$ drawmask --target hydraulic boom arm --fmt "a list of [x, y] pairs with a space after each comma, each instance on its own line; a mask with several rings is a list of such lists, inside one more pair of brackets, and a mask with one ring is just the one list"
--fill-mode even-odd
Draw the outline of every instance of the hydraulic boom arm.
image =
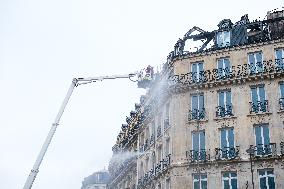
[[133, 77], [137, 74], [126, 74], [128, 75], [124, 75], [104, 76], [99, 77], [79, 78], [74, 78], [68, 90], [66, 97], [65, 97], [61, 106], [54, 121], [50, 130], [37, 158], [31, 171], [29, 175], [23, 188], [24, 189], [31, 189], [34, 181], [39, 171], [39, 168], [46, 152], [59, 124], [60, 119], [64, 111], [73, 92], [74, 88], [82, 84], [85, 84], [108, 79], [129, 78]]

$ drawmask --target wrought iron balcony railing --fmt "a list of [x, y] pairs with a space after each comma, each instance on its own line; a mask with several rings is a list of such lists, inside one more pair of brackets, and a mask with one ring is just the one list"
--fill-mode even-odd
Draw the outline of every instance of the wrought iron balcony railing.
[[162, 129], [160, 124], [157, 129], [157, 138], [159, 138], [162, 134]]
[[138, 183], [137, 188], [142, 188], [146, 186], [153, 180], [162, 173], [170, 167], [170, 158], [171, 154], [168, 154], [167, 156], [158, 163], [149, 171], [142, 176], [142, 177], [138, 179]]
[[269, 156], [273, 156], [277, 155], [276, 147], [276, 143], [272, 143], [265, 145], [263, 144], [259, 144], [255, 146], [254, 145], [255, 156], [262, 157]]
[[203, 149], [199, 150], [191, 150], [188, 152], [187, 150], [186, 154], [187, 152], [186, 156], [190, 162], [202, 162], [209, 161], [210, 159], [210, 153], [205, 150], [206, 149]]
[[268, 109], [268, 100], [262, 100], [264, 101], [250, 102], [249, 102], [251, 107], [250, 108], [250, 113], [257, 113], [262, 112], [266, 112], [270, 111]]
[[280, 142], [280, 152], [283, 157], [284, 155], [284, 142]]
[[279, 101], [279, 106], [280, 110], [284, 110], [284, 98], [280, 98]]
[[223, 106], [217, 106], [216, 109], [216, 117], [222, 117], [220, 118], [224, 117], [233, 116], [232, 109], [232, 105], [227, 105]]
[[239, 153], [240, 147], [238, 146], [234, 147], [230, 147], [220, 148], [215, 148], [216, 156], [215, 154], [215, 159], [218, 160], [231, 160], [236, 158], [239, 157]]
[[154, 144], [155, 140], [155, 135], [153, 133], [150, 138], [150, 145]]
[[164, 130], [165, 130], [170, 127], [169, 118], [166, 118], [164, 121]]
[[193, 120], [198, 120], [205, 119], [205, 108], [201, 108], [199, 109], [195, 109], [189, 110], [188, 120], [190, 121]]

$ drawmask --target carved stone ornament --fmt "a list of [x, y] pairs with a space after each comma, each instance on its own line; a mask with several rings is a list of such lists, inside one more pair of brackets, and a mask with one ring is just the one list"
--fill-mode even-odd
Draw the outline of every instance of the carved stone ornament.
[[233, 164], [227, 164], [223, 165], [223, 170], [226, 171], [231, 171], [236, 169], [236, 166]]
[[258, 168], [273, 168], [273, 162], [263, 161], [258, 164]]

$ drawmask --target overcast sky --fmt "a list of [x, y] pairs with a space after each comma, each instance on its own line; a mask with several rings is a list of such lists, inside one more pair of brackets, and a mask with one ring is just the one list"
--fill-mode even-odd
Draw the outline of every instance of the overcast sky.
[[[258, 0], [217, 1], [161, 0], [61, 0], [0, 0], [0, 128], [0, 189], [17, 189], [22, 188], [31, 169], [70, 84], [73, 77], [83, 77], [120, 74], [126, 74], [143, 68], [150, 64], [156, 66], [165, 62], [168, 54], [173, 49], [174, 43], [195, 25], [205, 30], [217, 29], [217, 25], [223, 18], [229, 18], [234, 22], [238, 21], [241, 16], [248, 13], [250, 19], [264, 18], [267, 11], [284, 6], [283, 0], [274, 0], [264, 3]], [[122, 123], [125, 123], [125, 117], [134, 108], [134, 104], [145, 91], [137, 88], [136, 84], [126, 79], [107, 81], [81, 86], [76, 88], [64, 114], [58, 129], [43, 162], [33, 188], [38, 189], [80, 189], [83, 178], [98, 170], [106, 168], [112, 153], [111, 148], [114, 144]]]

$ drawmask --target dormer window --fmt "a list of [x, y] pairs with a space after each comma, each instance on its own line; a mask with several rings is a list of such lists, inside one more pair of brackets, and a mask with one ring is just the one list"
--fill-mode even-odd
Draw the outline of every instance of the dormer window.
[[217, 42], [217, 46], [219, 47], [223, 47], [230, 46], [230, 31], [220, 31], [222, 32], [218, 32], [216, 38]]

